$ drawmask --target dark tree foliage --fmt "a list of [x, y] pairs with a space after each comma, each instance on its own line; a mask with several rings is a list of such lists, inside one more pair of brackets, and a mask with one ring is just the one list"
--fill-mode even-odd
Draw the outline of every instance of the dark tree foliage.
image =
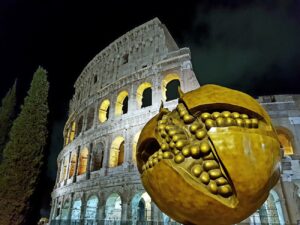
[[12, 88], [8, 91], [6, 95], [2, 100], [2, 104], [0, 108], [0, 163], [2, 160], [3, 150], [8, 140], [8, 134], [11, 128], [13, 121], [15, 113], [16, 97], [16, 82], [15, 82]]
[[27, 96], [24, 101], [24, 104], [21, 108], [21, 112], [14, 122], [10, 132], [10, 139], [5, 148], [3, 155], [4, 157], [3, 162], [0, 166], [0, 225], [22, 225], [27, 224], [31, 216], [30, 213], [33, 207], [30, 203], [34, 200], [33, 196], [39, 180], [45, 147], [48, 133], [47, 128], [48, 103], [47, 101], [49, 85], [47, 78], [47, 72], [43, 69], [40, 66], [35, 73]]

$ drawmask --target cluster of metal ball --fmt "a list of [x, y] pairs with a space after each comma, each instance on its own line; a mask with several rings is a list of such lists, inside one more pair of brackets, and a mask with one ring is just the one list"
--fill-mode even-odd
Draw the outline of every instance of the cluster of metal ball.
[[200, 117], [203, 122], [204, 122], [207, 129], [209, 129], [212, 127], [221, 127], [236, 126], [248, 128], [258, 128], [259, 122], [260, 121], [256, 118], [251, 118], [246, 114], [241, 114], [237, 112], [233, 112], [225, 111], [221, 112], [215, 111], [217, 112], [210, 113], [206, 112], [202, 113]]
[[236, 126], [248, 128], [258, 128], [258, 124], [259, 122], [257, 118], [251, 118], [246, 114], [241, 114], [237, 112], [231, 112], [227, 111], [210, 113], [204, 112], [197, 117], [190, 114], [184, 104], [180, 103], [174, 111], [166, 113], [158, 122], [157, 126], [157, 130], [160, 136], [163, 141], [160, 144], [160, 149], [150, 156], [142, 169], [145, 170], [152, 168], [160, 161], [164, 159], [170, 159], [186, 169], [192, 176], [203, 184], [210, 193], [222, 196], [227, 198], [234, 194], [232, 188], [223, 172], [219, 162], [212, 150], [213, 147], [208, 138], [207, 131], [213, 127], [221, 127]]

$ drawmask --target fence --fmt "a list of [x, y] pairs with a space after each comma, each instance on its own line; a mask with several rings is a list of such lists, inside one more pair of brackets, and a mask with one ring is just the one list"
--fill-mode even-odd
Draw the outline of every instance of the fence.
[[161, 221], [131, 221], [109, 220], [51, 220], [50, 225], [177, 225], [179, 224], [175, 222], [171, 222], [165, 223]]

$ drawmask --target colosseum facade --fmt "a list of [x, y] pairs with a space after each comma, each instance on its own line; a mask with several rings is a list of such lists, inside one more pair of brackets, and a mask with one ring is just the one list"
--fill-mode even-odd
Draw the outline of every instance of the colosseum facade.
[[[157, 113], [161, 104], [172, 110], [177, 104], [177, 96], [174, 91], [179, 85], [184, 92], [200, 87], [192, 68], [190, 52], [188, 48], [179, 48], [165, 26], [156, 18], [128, 32], [113, 42], [92, 59], [79, 76], [74, 86], [75, 92], [69, 106], [69, 116], [64, 129], [64, 146], [57, 159], [58, 169], [56, 182], [52, 195], [52, 203], [50, 217], [50, 224], [163, 224], [176, 223], [161, 212], [151, 200], [149, 196], [142, 187], [136, 165], [135, 155], [137, 142], [141, 130], [145, 123]], [[299, 204], [300, 200], [299, 182], [300, 178], [299, 153], [299, 141], [295, 135], [300, 133], [300, 96], [262, 96], [257, 100], [268, 110], [276, 124], [281, 135], [282, 146], [285, 154], [282, 179], [272, 191], [269, 198], [259, 211], [243, 222], [250, 224], [257, 224], [275, 221], [279, 224], [288, 224], [295, 221], [300, 214]], [[295, 122], [291, 125], [291, 112]], [[282, 114], [282, 108], [287, 112]]]

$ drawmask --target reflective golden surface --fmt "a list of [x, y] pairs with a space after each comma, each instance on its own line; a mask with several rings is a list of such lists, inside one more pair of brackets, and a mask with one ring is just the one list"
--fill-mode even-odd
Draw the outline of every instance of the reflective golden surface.
[[137, 162], [143, 185], [153, 200], [161, 210], [174, 219], [183, 224], [220, 225], [227, 225], [237, 223], [251, 215], [266, 199], [270, 190], [276, 183], [279, 177], [280, 146], [275, 132], [272, 126], [270, 118], [262, 107], [249, 95], [233, 90], [215, 85], [205, 85], [193, 91], [181, 95], [176, 109], [171, 112], [166, 109], [161, 108], [159, 113], [146, 124], [141, 133], [138, 143]]

